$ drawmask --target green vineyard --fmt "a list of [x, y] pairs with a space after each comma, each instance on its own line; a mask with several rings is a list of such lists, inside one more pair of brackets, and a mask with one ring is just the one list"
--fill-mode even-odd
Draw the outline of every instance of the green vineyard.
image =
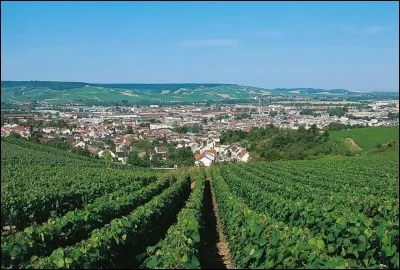
[[235, 265], [240, 268], [399, 268], [399, 217], [398, 150], [378, 155], [348, 158], [338, 158], [315, 161], [305, 161], [260, 163], [249, 165], [230, 164], [213, 168], [212, 173], [213, 185], [220, 210], [221, 216]]
[[167, 172], [112, 164], [27, 141], [7, 138], [1, 141], [1, 221], [2, 227], [1, 250], [1, 269], [86, 268], [103, 268], [192, 269], [209, 268], [205, 261], [202, 246], [209, 244], [203, 236], [214, 229], [205, 217], [207, 198], [213, 198], [215, 215], [222, 227], [219, 232], [226, 240], [231, 265], [238, 268], [399, 268], [399, 149], [359, 156], [347, 157], [330, 157], [314, 160], [216, 164], [209, 170], [190, 168]]

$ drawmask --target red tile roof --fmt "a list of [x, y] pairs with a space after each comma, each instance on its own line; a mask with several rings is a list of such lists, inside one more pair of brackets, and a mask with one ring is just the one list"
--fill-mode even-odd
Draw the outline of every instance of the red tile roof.
[[214, 149], [210, 149], [212, 150], [205, 150], [204, 153], [211, 153], [215, 155], [217, 155], [217, 151]]
[[194, 159], [195, 157], [195, 161], [198, 161], [204, 157], [206, 156], [203, 154], [195, 154]]

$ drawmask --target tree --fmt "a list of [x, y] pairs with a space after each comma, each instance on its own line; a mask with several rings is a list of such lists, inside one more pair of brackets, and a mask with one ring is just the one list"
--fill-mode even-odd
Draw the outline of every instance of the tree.
[[110, 148], [115, 150], [116, 147], [112, 139], [110, 137], [106, 139], [105, 142], [106, 144], [110, 146]]
[[131, 142], [131, 146], [134, 150], [139, 152], [140, 151], [147, 151], [152, 149], [153, 148], [153, 144], [151, 142], [144, 140], [136, 140], [138, 141], [133, 141]]
[[103, 155], [103, 157], [106, 162], [106, 163], [110, 163], [112, 162], [112, 158], [111, 154], [109, 150], [104, 150]]
[[399, 119], [399, 113], [395, 113], [389, 112], [388, 115], [387, 114], [389, 120], [394, 120]]
[[23, 137], [20, 135], [20, 134], [13, 131], [12, 131], [9, 136], [11, 138], [15, 138], [19, 139]]
[[140, 166], [142, 165], [142, 161], [139, 156], [137, 151], [133, 151], [131, 152], [130, 152], [128, 156], [128, 160], [127, 163], [134, 166]]
[[181, 148], [170, 151], [169, 155], [169, 159], [168, 163], [171, 167], [173, 165], [184, 166], [189, 166], [194, 165], [194, 156], [190, 148], [188, 147], [186, 148]]
[[158, 154], [154, 154], [153, 156], [152, 154], [152, 158], [150, 162], [151, 166], [156, 167], [162, 166], [164, 163], [163, 161]]
[[74, 153], [85, 156], [90, 157], [91, 155], [89, 151], [85, 146], [85, 148], [79, 147], [73, 147], [71, 150], [72, 153]]
[[309, 130], [312, 135], [316, 136], [318, 132], [318, 128], [317, 128], [316, 124], [312, 124]]
[[133, 134], [134, 132], [133, 127], [132, 126], [128, 126], [127, 129], [127, 134]]
[[273, 117], [277, 116], [278, 112], [276, 111], [270, 111], [269, 114], [272, 118]]

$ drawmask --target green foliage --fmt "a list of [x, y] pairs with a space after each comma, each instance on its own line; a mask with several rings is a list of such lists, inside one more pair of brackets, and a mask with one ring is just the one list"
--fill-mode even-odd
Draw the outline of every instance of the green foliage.
[[312, 115], [310, 116], [314, 115], [314, 111], [311, 109], [304, 109], [300, 111], [300, 115]]
[[108, 163], [112, 162], [112, 158], [111, 153], [109, 150], [104, 150], [103, 155], [103, 159]]
[[128, 164], [135, 166], [142, 167], [146, 167], [150, 166], [150, 162], [148, 158], [142, 160], [139, 156], [137, 151], [133, 150], [135, 151], [131, 151], [128, 156]]
[[388, 115], [387, 114], [389, 120], [394, 120], [399, 119], [399, 113], [398, 112], [396, 113], [389, 112]]
[[9, 136], [8, 137], [17, 139], [21, 139], [22, 137], [20, 134], [13, 131], [9, 134]]
[[304, 159], [311, 156], [317, 156], [330, 154], [332, 150], [332, 146], [329, 140], [329, 133], [320, 133], [316, 125], [312, 125], [308, 131], [301, 127], [297, 130], [280, 129], [272, 125], [268, 125], [264, 128], [260, 127], [253, 128], [248, 132], [240, 130], [227, 130], [222, 132], [221, 137], [221, 143], [231, 144], [235, 142], [240, 142], [241, 145], [254, 153], [261, 158], [267, 160], [291, 160]]
[[[161, 156], [157, 154], [153, 154], [152, 157], [152, 159], [150, 161], [150, 166], [155, 167], [161, 167], [166, 164], [165, 163], [164, 160], [160, 157]], [[146, 154], [146, 159], [150, 159], [149, 158]]]
[[105, 144], [107, 144], [109, 146], [111, 147], [109, 148], [115, 150], [116, 148], [115, 144], [111, 138], [107, 138], [106, 140], [105, 138], [105, 142], [104, 140]]
[[199, 133], [201, 130], [202, 129], [200, 125], [196, 124], [192, 125], [187, 125], [180, 127], [176, 126], [173, 130], [174, 132], [181, 133], [189, 133], [187, 132], [195, 133]]
[[385, 144], [392, 140], [399, 141], [399, 126], [381, 126], [379, 127], [357, 128], [356, 129], [335, 131], [330, 133], [332, 139], [340, 140], [347, 138], [352, 138], [358, 146], [365, 150], [370, 150], [375, 148], [379, 144], [377, 143]]
[[[56, 248], [74, 244], [76, 242], [88, 237], [91, 231], [102, 226], [117, 217], [128, 214], [136, 207], [147, 202], [153, 197], [169, 186], [172, 181], [168, 180], [162, 180], [143, 187], [149, 183], [155, 181], [155, 177], [149, 178], [138, 178], [129, 185], [95, 200], [91, 203], [86, 205], [82, 210], [74, 210], [67, 213], [62, 217], [56, 218], [50, 218], [48, 221], [37, 227], [29, 226], [23, 231], [12, 235], [2, 242], [2, 263], [5, 265], [11, 265], [15, 267], [31, 257], [33, 255], [39, 256], [48, 255]], [[75, 230], [70, 230], [72, 225]]]
[[362, 117], [358, 117], [351, 114], [349, 114], [348, 113], [347, 118], [357, 120], [364, 120], [369, 121], [373, 118], [366, 116]]
[[43, 123], [43, 120], [33, 121], [32, 124], [33, 127], [42, 127], [40, 126], [48, 127], [65, 128], [69, 128], [69, 123], [62, 119], [57, 119], [59, 120], [52, 120], [48, 122]]
[[251, 118], [251, 115], [247, 113], [243, 113], [235, 117], [236, 120], [249, 119]]
[[269, 113], [270, 117], [274, 117], [278, 115], [278, 111], [270, 111]]
[[329, 116], [335, 116], [340, 117], [345, 116], [348, 111], [348, 108], [346, 107], [336, 107], [338, 108], [328, 109]]
[[229, 247], [236, 267], [241, 268], [327, 268], [379, 268], [380, 264], [393, 268], [399, 268], [398, 229], [398, 149], [394, 151], [367, 156], [347, 158], [328, 158], [320, 160], [244, 164], [226, 164], [212, 168], [212, 183], [218, 204], [225, 233], [229, 240]]
[[46, 145], [60, 149], [65, 150], [69, 150], [71, 149], [71, 145], [67, 142], [61, 139], [55, 139], [44, 143], [42, 144]]
[[87, 148], [88, 147], [72, 147], [70, 151], [73, 153], [84, 156], [89, 157], [91, 157], [91, 154]]
[[7, 138], [2, 138], [1, 146], [2, 158], [1, 180], [2, 186], [2, 193], [1, 222], [2, 226], [13, 225], [19, 228], [28, 226], [34, 222], [40, 223], [46, 220], [52, 215], [62, 215], [95, 199], [124, 186], [139, 175], [155, 175], [156, 172], [145, 172], [136, 168], [134, 171], [124, 170], [132, 167], [114, 164], [110, 167], [125, 169], [119, 170], [104, 167], [104, 163], [99, 160], [85, 157], [44, 145], [18, 139]]
[[169, 166], [178, 165], [179, 167], [184, 166], [190, 166], [194, 165], [194, 156], [189, 146], [186, 148], [171, 148], [169, 151], [168, 162]]
[[140, 151], [148, 151], [153, 150], [154, 147], [152, 143], [146, 140], [137, 140], [133, 141], [132, 140], [131, 146], [134, 150], [139, 152]]
[[195, 186], [186, 204], [185, 208], [180, 211], [177, 218], [177, 223], [169, 228], [166, 236], [162, 241], [158, 242], [156, 246], [148, 247], [147, 252], [149, 256], [144, 263], [147, 268], [153, 269], [157, 268], [168, 269], [200, 269], [200, 264], [198, 259], [199, 255], [198, 249], [200, 242], [200, 231], [205, 184], [205, 174], [203, 170], [202, 175], [197, 178]]
[[132, 126], [128, 126], [127, 129], [126, 133], [129, 134], [133, 134], [134, 132], [133, 127]]
[[344, 129], [361, 128], [365, 126], [357, 125], [352, 125], [339, 123], [335, 122], [330, 122], [332, 123], [329, 123], [325, 129], [325, 130], [332, 131], [342, 130]]
[[[75, 268], [103, 268], [119, 262], [115, 255], [116, 252], [124, 256], [121, 258], [135, 257], [139, 254], [143, 253], [147, 245], [151, 242], [162, 237], [165, 227], [172, 223], [183, 204], [188, 198], [190, 191], [190, 178], [188, 177], [176, 182], [160, 194], [154, 197], [150, 202], [138, 207], [128, 215], [126, 217], [114, 219], [103, 227], [92, 231], [90, 238], [77, 243], [73, 246], [58, 249], [52, 252], [51, 256], [33, 259], [25, 264], [24, 267], [33, 268]], [[163, 227], [158, 225], [163, 223]], [[151, 229], [152, 233], [148, 234]]]

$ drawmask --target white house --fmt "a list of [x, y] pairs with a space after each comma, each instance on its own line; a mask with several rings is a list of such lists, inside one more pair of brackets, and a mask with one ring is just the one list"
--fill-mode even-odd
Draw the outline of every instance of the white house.
[[[103, 157], [103, 156], [105, 150], [100, 150], [102, 151], [98, 152], [98, 156], [99, 158]], [[115, 158], [116, 157], [115, 153], [111, 152], [113, 151], [107, 150], [108, 151], [109, 151], [112, 158]]]
[[248, 162], [248, 161], [250, 157], [249, 153], [244, 149], [239, 153], [239, 155], [237, 157], [238, 161], [244, 162]]
[[164, 146], [159, 146], [161, 147], [155, 147], [155, 152], [158, 154], [164, 154], [168, 153], [168, 148]]
[[212, 163], [212, 161], [208, 158], [204, 156], [205, 157], [203, 157], [199, 160], [194, 163], [198, 163], [195, 165], [200, 165], [200, 164], [206, 167], [210, 167]]
[[63, 129], [59, 132], [64, 135], [71, 134], [72, 133], [70, 129]]
[[168, 125], [162, 124], [150, 124], [150, 130], [161, 129], [173, 129], [173, 127]]
[[56, 128], [52, 127], [45, 127], [42, 129], [43, 133], [48, 133], [48, 134], [52, 132], [55, 132], [56, 130]]
[[199, 150], [198, 144], [196, 143], [189, 143], [188, 145], [191, 149], [191, 150], [193, 153], [197, 151], [198, 150]]
[[86, 143], [82, 141], [80, 141], [80, 142], [74, 145], [73, 147], [80, 147], [84, 148], [86, 145]]

